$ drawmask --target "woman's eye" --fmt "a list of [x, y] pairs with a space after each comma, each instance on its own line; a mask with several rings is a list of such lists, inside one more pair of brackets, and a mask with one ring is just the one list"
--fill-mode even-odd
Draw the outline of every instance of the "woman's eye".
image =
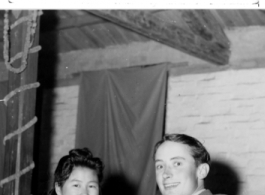
[[91, 185], [88, 187], [93, 188], [97, 188], [97, 186], [95, 185]]
[[81, 185], [77, 184], [74, 184], [74, 187], [79, 187]]

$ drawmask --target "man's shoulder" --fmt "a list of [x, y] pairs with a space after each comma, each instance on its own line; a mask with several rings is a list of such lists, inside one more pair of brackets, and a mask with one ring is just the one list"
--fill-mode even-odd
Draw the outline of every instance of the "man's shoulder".
[[227, 195], [225, 194], [212, 194], [210, 190], [205, 190], [198, 195]]
[[213, 195], [210, 190], [205, 190], [203, 191], [198, 195]]

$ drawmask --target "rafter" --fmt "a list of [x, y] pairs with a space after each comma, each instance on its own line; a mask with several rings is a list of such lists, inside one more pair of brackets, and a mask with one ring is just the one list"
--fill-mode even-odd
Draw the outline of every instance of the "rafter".
[[154, 14], [141, 10], [91, 10], [90, 12], [96, 15], [109, 20], [115, 23], [144, 35], [152, 39], [172, 47], [199, 58], [219, 65], [227, 64], [230, 56], [229, 41], [222, 30], [219, 24], [214, 19], [210, 12], [206, 10], [173, 10], [180, 13], [181, 19], [190, 29], [187, 29], [177, 24], [171, 22], [161, 21], [161, 19]]

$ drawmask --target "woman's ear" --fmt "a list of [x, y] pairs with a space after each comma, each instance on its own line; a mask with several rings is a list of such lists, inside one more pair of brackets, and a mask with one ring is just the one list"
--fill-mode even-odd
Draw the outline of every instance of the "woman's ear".
[[61, 187], [59, 186], [57, 182], [55, 184], [55, 191], [57, 195], [62, 195], [61, 191]]
[[210, 169], [209, 164], [205, 163], [203, 163], [199, 165], [197, 169], [197, 176], [199, 179], [203, 179], [206, 178], [207, 174], [208, 175]]

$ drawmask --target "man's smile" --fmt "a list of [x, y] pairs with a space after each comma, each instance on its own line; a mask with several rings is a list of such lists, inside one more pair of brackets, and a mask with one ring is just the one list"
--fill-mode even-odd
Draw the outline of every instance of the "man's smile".
[[181, 182], [176, 182], [172, 183], [164, 183], [164, 186], [165, 190], [169, 190], [177, 187], [180, 183]]

